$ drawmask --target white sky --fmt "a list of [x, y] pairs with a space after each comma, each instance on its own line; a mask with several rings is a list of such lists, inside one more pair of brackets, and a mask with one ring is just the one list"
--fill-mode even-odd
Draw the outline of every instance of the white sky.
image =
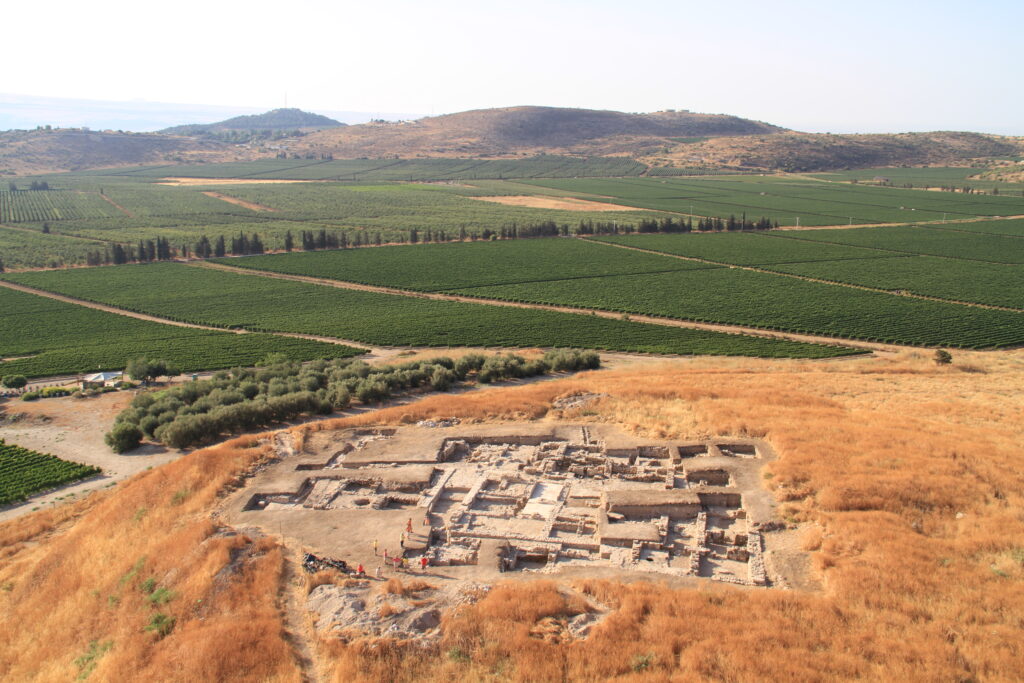
[[501, 2], [438, 0], [290, 1], [181, 0], [172, 3], [51, 0], [45, 3], [6, 3], [2, 15], [5, 61], [0, 92], [98, 100], [138, 100], [265, 108], [287, 105], [314, 111], [384, 111], [437, 114], [476, 108], [529, 104], [641, 111], [675, 108], [712, 113], [729, 113], [808, 131], [863, 132], [952, 129], [1024, 135], [1024, 58], [1017, 33], [1024, 24], [1024, 3], [1019, 0], [934, 1], [734, 0], [730, 2], [566, 0]]

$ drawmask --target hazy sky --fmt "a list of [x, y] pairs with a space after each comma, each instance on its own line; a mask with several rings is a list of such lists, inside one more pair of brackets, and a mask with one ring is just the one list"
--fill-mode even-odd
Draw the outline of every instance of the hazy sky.
[[438, 114], [477, 108], [530, 104], [641, 111], [669, 108], [738, 115], [801, 130], [841, 132], [888, 132], [942, 129], [1024, 135], [1024, 57], [1019, 36], [1024, 20], [1024, 0], [838, 2], [831, 0], [626, 2], [561, 0], [503, 2], [435, 0], [281, 1], [181, 0], [171, 3], [51, 0], [45, 3], [6, 3], [3, 14], [5, 62], [0, 91], [27, 95], [113, 100], [137, 100], [265, 108], [287, 105], [315, 111], [385, 111]]

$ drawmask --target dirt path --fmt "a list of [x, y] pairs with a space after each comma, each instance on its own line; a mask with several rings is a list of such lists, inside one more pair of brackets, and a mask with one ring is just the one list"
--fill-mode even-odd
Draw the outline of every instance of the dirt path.
[[877, 227], [920, 226], [931, 226], [954, 225], [960, 223], [971, 223], [1001, 220], [1011, 220], [1024, 218], [1024, 215], [1014, 215], [1012, 216], [994, 216], [960, 219], [954, 219], [930, 221], [919, 221], [876, 223], [870, 224], [862, 223], [814, 226], [778, 226], [777, 230], [797, 231], [839, 229], [851, 229]]
[[[117, 307], [46, 291], [7, 281], [0, 279], [0, 286], [68, 303], [128, 317], [174, 326], [220, 332], [228, 332], [236, 334], [248, 334], [250, 330], [240, 329], [230, 329], [194, 323], [189, 323], [131, 311]], [[392, 357], [404, 351], [405, 347], [376, 347], [360, 342], [316, 335], [282, 332], [263, 332], [275, 336], [304, 339], [354, 347], [368, 352], [367, 360]]]
[[129, 211], [125, 208], [106, 195], [100, 192], [99, 196], [127, 216], [134, 218], [134, 214]]
[[205, 191], [201, 194], [211, 197], [258, 212], [278, 212], [278, 209], [257, 203], [241, 199], [213, 191]]
[[280, 588], [278, 596], [284, 625], [284, 639], [291, 646], [296, 662], [300, 669], [303, 683], [318, 683], [322, 678], [319, 672], [321, 668], [316, 655], [316, 647], [313, 641], [315, 637], [309, 623], [309, 613], [306, 608], [305, 583], [301, 571], [301, 555], [299, 550], [289, 547], [283, 535], [280, 540], [283, 547], [283, 563]]
[[[59, 232], [51, 232], [50, 234], [60, 237], [66, 237], [90, 241], [109, 246], [114, 241]], [[37, 230], [15, 226], [4, 224], [0, 224], [0, 228], [20, 232], [32, 234], [37, 236], [44, 234], [39, 230]], [[25, 269], [18, 269], [8, 270], [5, 272], [16, 272], [38, 270], [52, 270], [55, 268], [29, 268]]]
[[[793, 274], [752, 266], [744, 266], [695, 257], [691, 257], [663, 252], [615, 243], [596, 240], [586, 240], [591, 242], [613, 247], [670, 257], [682, 260], [698, 262], [730, 268], [744, 270], [817, 283], [855, 289], [894, 296], [967, 306], [971, 307], [1021, 313], [1024, 309], [1020, 309], [980, 303], [954, 300], [915, 294], [907, 292], [897, 292], [890, 290]], [[896, 256], [910, 255], [899, 251]]]
[[[537, 310], [543, 310], [582, 315], [592, 315], [612, 319], [622, 319], [623, 313], [567, 306], [516, 302], [478, 297], [430, 292], [421, 292], [312, 277], [235, 267], [217, 263], [195, 261], [187, 265], [211, 268], [247, 275], [295, 281], [347, 289], [429, 299]], [[737, 325], [708, 323], [636, 314], [628, 314], [630, 321], [667, 326], [819, 344], [838, 345], [874, 351], [892, 351], [917, 348], [909, 345], [886, 344], [819, 335], [799, 334]]]
[[222, 328], [198, 324], [182, 322], [130, 311], [116, 307], [76, 298], [30, 287], [4, 280], [0, 280], [0, 286], [72, 304], [147, 321], [182, 327], [222, 332], [228, 331], [240, 334], [248, 332], [245, 330], [226, 330]]
[[103, 438], [118, 413], [125, 408], [134, 396], [134, 392], [114, 392], [87, 399], [55, 398], [26, 403], [15, 399], [0, 399], [0, 437], [11, 443], [73, 461], [100, 467], [103, 471], [101, 475], [33, 496], [28, 501], [0, 508], [0, 522], [20, 516], [40, 507], [60, 504], [111, 485], [144, 470], [176, 459], [181, 453], [160, 446], [148, 444], [125, 455], [117, 455], [106, 445]]
[[519, 195], [517, 196], [470, 196], [469, 199], [513, 206], [587, 212], [636, 212], [636, 208], [632, 207], [571, 197], [564, 197], [532, 195]]

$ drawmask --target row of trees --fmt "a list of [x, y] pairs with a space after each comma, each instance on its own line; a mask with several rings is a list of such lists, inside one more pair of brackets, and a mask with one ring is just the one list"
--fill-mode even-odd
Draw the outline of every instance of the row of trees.
[[[402, 392], [417, 390], [447, 391], [460, 382], [475, 380], [483, 383], [555, 372], [599, 368], [601, 359], [594, 351], [551, 350], [541, 358], [529, 360], [514, 354], [489, 355], [471, 354], [455, 360], [445, 357], [388, 366], [371, 366], [360, 360], [342, 359], [303, 364], [288, 362], [280, 357], [269, 357], [261, 367], [217, 372], [211, 380], [190, 382], [157, 392], [141, 393], [116, 419], [114, 428], [106, 436], [107, 443], [117, 452], [124, 452], [137, 446], [143, 438], [150, 438], [175, 448], [183, 448], [215, 440], [223, 434], [260, 428], [304, 415], [326, 414], [347, 408], [352, 402], [375, 403]], [[139, 360], [143, 370], [151, 367], [152, 362]]]
[[[659, 219], [641, 219], [637, 224], [604, 221], [582, 220], [575, 226], [548, 221], [524, 224], [508, 223], [495, 230], [487, 228], [478, 233], [468, 231], [464, 225], [457, 231], [411, 229], [405, 240], [409, 243], [439, 243], [457, 241], [525, 239], [560, 236], [647, 233], [675, 233], [765, 230], [779, 227], [777, 223], [763, 216], [755, 221], [743, 214], [738, 218], [732, 215], [725, 219], [713, 217], [699, 219], [666, 217]], [[138, 245], [112, 244], [103, 251], [87, 252], [86, 263], [91, 266], [159, 261], [194, 256], [204, 258], [261, 254], [268, 249], [258, 233], [247, 235], [241, 232], [228, 240], [222, 235], [212, 240], [204, 234], [192, 245], [172, 246], [167, 238], [139, 241]], [[283, 247], [286, 253], [298, 249], [306, 251], [341, 249], [384, 244], [381, 232], [371, 234], [361, 231], [346, 232], [321, 229], [317, 231], [300, 231], [298, 245], [291, 230], [284, 234]], [[4, 269], [0, 261], [0, 273]]]
[[[44, 191], [50, 189], [47, 181], [38, 181], [32, 180], [28, 189], [31, 191]], [[11, 181], [8, 186], [9, 192], [17, 192], [21, 191], [15, 182]]]

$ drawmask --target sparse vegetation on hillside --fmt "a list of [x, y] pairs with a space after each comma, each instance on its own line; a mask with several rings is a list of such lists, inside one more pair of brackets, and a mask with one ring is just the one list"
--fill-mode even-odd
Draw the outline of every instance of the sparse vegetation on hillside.
[[[392, 424], [418, 419], [510, 420], [542, 418], [555, 398], [574, 392], [606, 393], [594, 418], [655, 438], [693, 438], [711, 434], [760, 436], [774, 445], [779, 457], [766, 467], [783, 516], [804, 526], [803, 548], [812, 553], [808, 589], [754, 591], [719, 585], [680, 589], [643, 581], [575, 580], [572, 587], [611, 612], [584, 640], [534, 638], [534, 628], [587, 609], [548, 581], [515, 581], [446, 619], [443, 638], [435, 645], [379, 639], [307, 641], [331, 680], [476, 680], [496, 676], [526, 680], [698, 677], [713, 679], [1013, 679], [1024, 665], [1018, 634], [1024, 603], [1021, 547], [1024, 480], [1017, 464], [1024, 415], [1013, 401], [1021, 381], [1019, 362], [1011, 357], [969, 353], [975, 372], [934, 365], [929, 354], [904, 354], [891, 359], [856, 360], [836, 365], [701, 361], [596, 374], [589, 377], [456, 396], [442, 395], [322, 427]], [[85, 658], [96, 663], [91, 678], [299, 680], [301, 673], [285, 631], [280, 600], [292, 600], [279, 542], [218, 528], [208, 517], [220, 495], [269, 453], [254, 436], [191, 454], [82, 502], [40, 512], [0, 526], [1, 625], [11, 635], [0, 644], [0, 668], [12, 680], [68, 679], [78, 675]], [[159, 613], [174, 623], [164, 637], [145, 629]], [[150, 588], [164, 587], [175, 596], [157, 607], [148, 600]], [[52, 609], [53, 595], [62, 595], [62, 610]]]

